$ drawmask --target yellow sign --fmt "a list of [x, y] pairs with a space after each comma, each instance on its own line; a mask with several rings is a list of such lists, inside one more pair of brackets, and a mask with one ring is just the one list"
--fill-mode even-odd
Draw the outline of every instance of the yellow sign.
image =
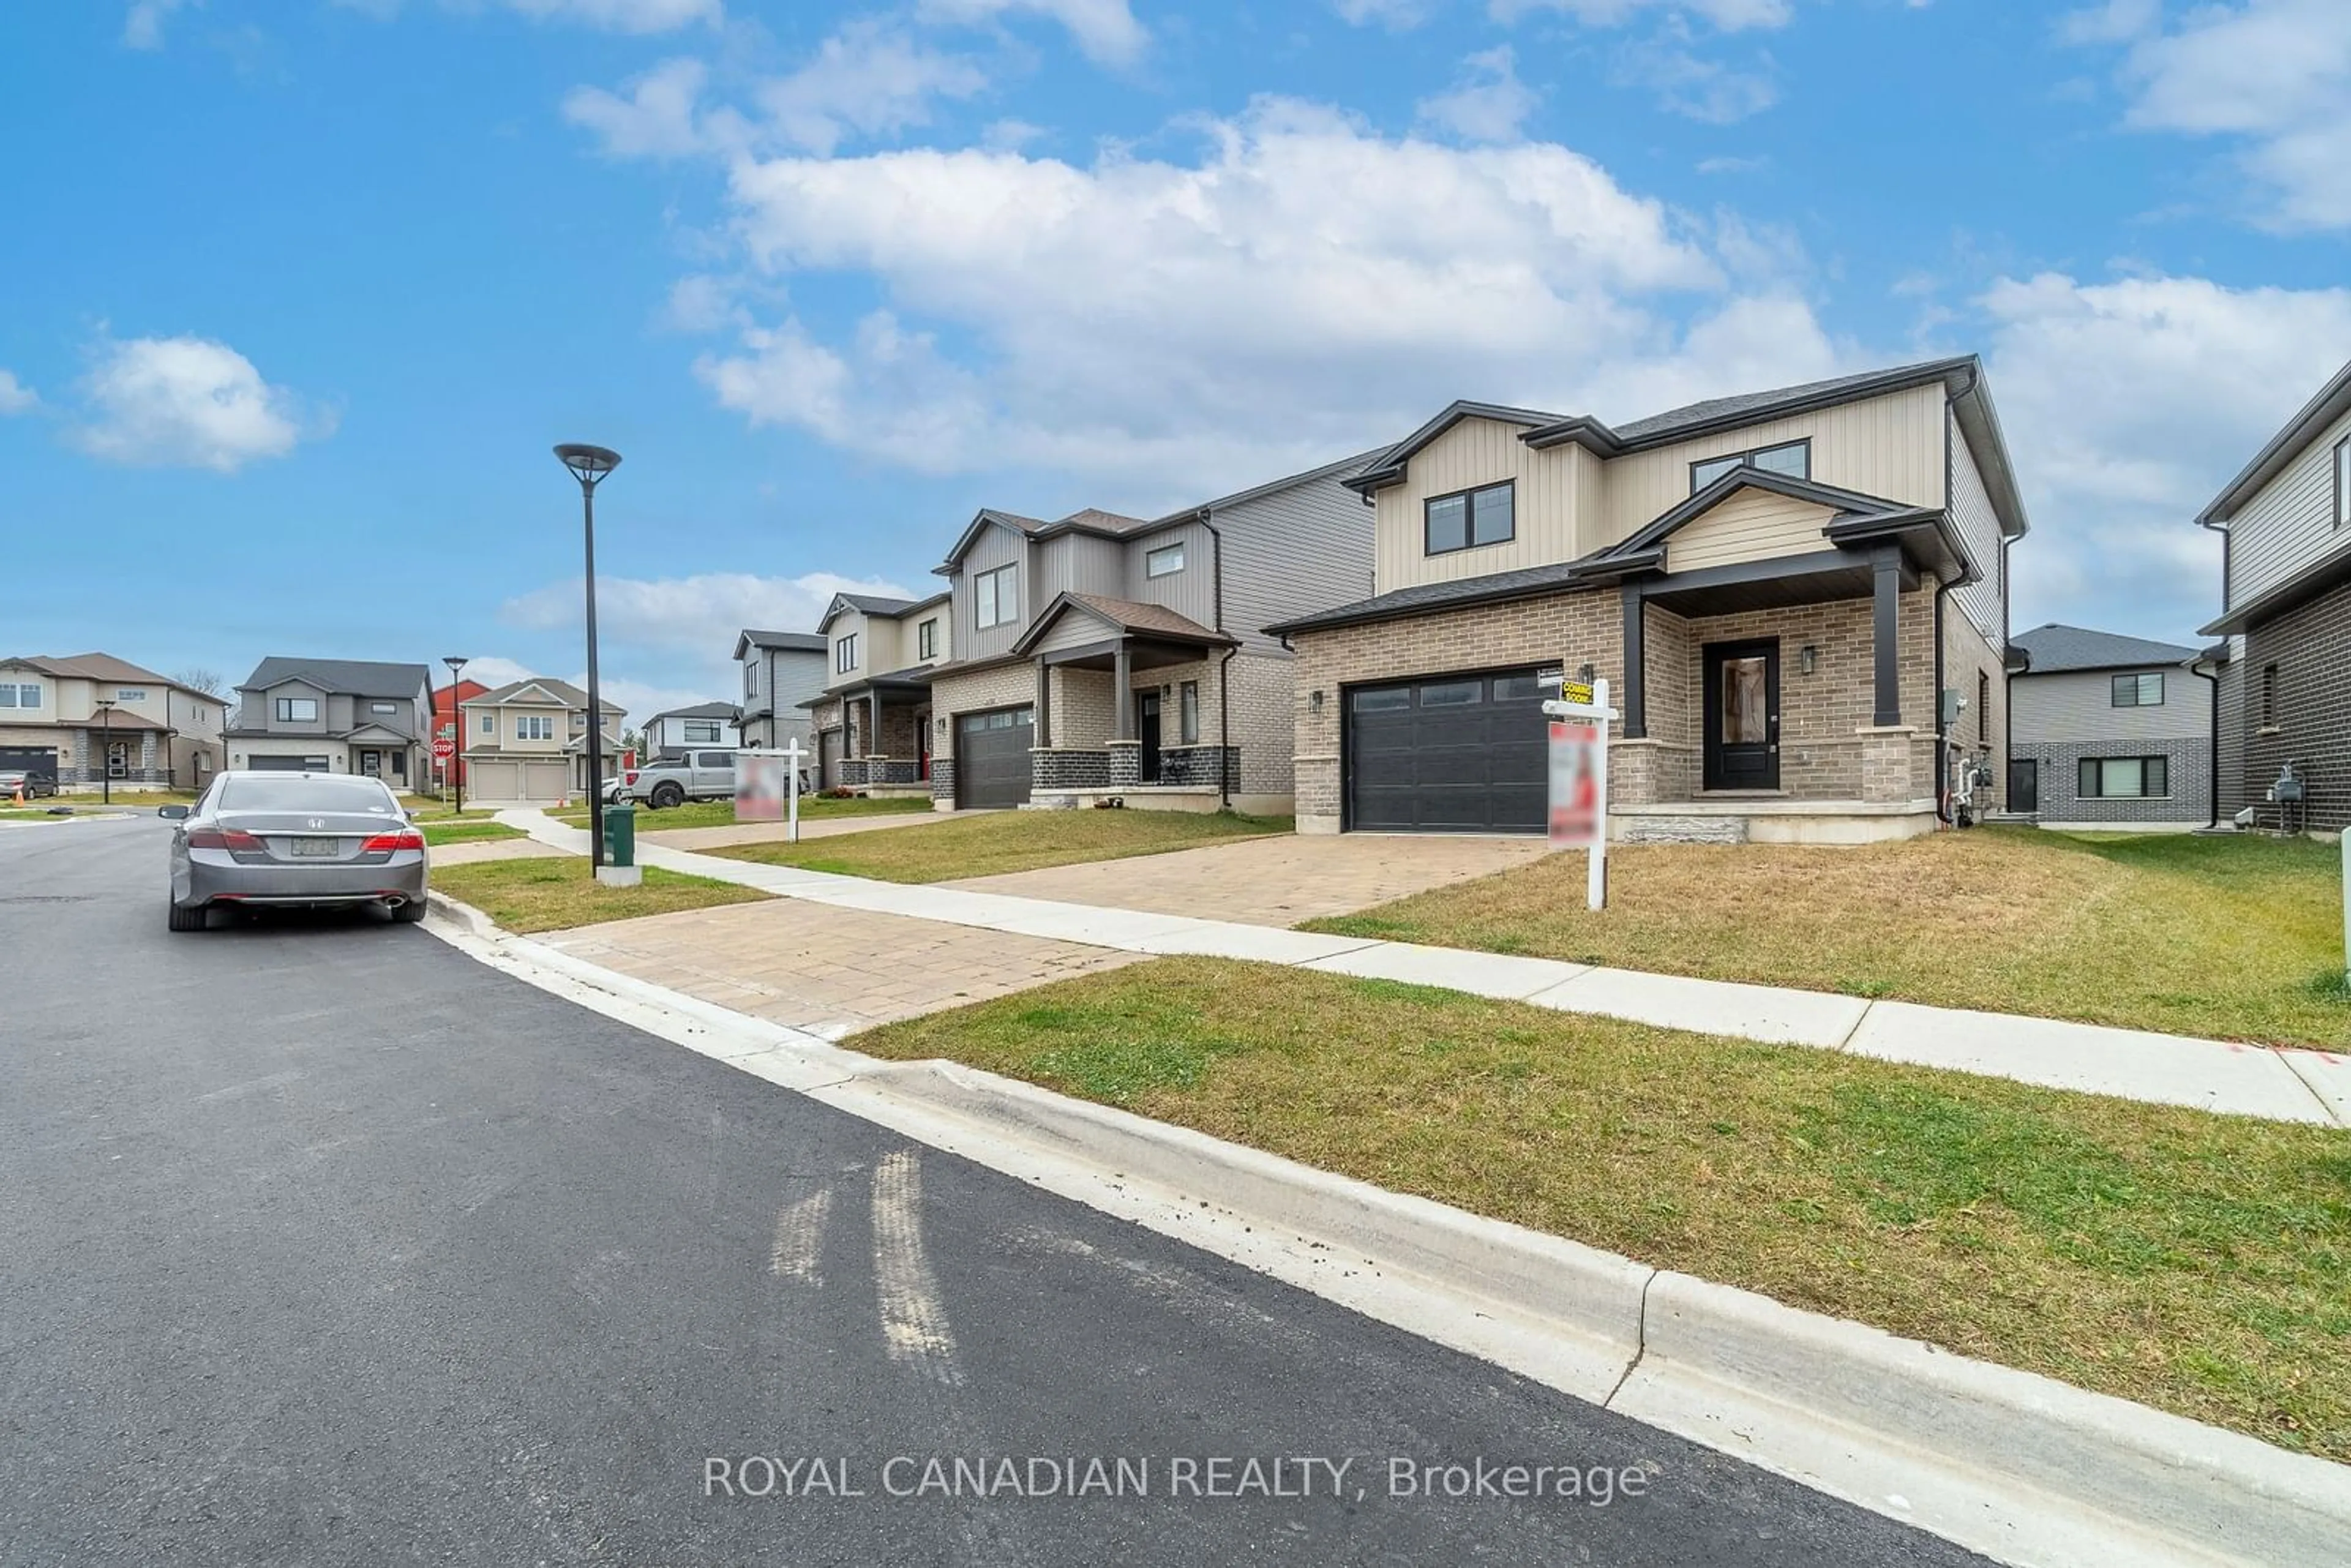
[[1561, 700], [1567, 703], [1591, 705], [1593, 700], [1593, 690], [1592, 685], [1569, 682], [1562, 682]]

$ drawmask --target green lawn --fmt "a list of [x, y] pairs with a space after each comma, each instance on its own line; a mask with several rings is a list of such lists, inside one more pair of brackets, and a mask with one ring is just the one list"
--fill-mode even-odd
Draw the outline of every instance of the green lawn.
[[[636, 829], [640, 834], [673, 830], [737, 825], [732, 800], [694, 802], [659, 810], [636, 806]], [[802, 821], [814, 821], [862, 816], [930, 812], [934, 810], [928, 799], [866, 798], [830, 799], [803, 797], [800, 805]], [[548, 814], [555, 820], [575, 827], [588, 827], [589, 810], [585, 807]]]
[[1308, 923], [1317, 930], [2228, 1039], [2341, 1047], [2351, 1042], [2351, 994], [2344, 985], [2340, 849], [2311, 841], [2178, 835], [2066, 835], [2023, 829], [1984, 829], [1866, 847], [1629, 846], [1610, 852], [1610, 908], [1596, 915], [1586, 909], [1584, 856], [1573, 852], [1348, 915]]
[[419, 823], [428, 845], [444, 845], [527, 837], [521, 830], [486, 819], [475, 820], [469, 815], [465, 820], [438, 819], [419, 819]]
[[1165, 811], [1077, 810], [984, 813], [892, 831], [836, 836], [798, 844], [768, 842], [716, 848], [705, 852], [721, 856], [901, 883], [929, 883], [1164, 852], [1231, 839], [1290, 831], [1291, 819]]
[[605, 887], [595, 883], [587, 858], [566, 857], [491, 861], [432, 870], [432, 889], [483, 911], [506, 930], [527, 934], [710, 906], [763, 900], [772, 896], [758, 890], [645, 867], [642, 884], [633, 888]]
[[1156, 960], [881, 1029], [849, 1043], [893, 1059], [949, 1058], [1618, 1252], [2329, 1457], [2351, 1460], [2351, 1134], [2081, 1095], [1817, 1051], [1710, 1039], [1416, 987], [1212, 959]]

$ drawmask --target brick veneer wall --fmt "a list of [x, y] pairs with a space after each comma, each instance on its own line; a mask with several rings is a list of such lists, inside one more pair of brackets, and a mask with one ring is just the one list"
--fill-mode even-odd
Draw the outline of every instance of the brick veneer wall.
[[[1953, 737], [1968, 750], [1988, 744], [1991, 794], [1994, 809], [2006, 808], [2007, 783], [2005, 759], [2010, 754], [2008, 704], [2009, 694], [2001, 656], [1956, 603], [1946, 601], [1944, 632], [1946, 687], [1957, 692], [1967, 705], [1957, 719]], [[1989, 725], [1980, 728], [1978, 707], [1980, 695], [1988, 696]], [[1927, 758], [1927, 790], [1937, 788], [1931, 748]], [[1931, 706], [1925, 710], [1921, 727], [1931, 733], [1936, 712]], [[1957, 789], [1956, 772], [1949, 783]]]
[[1035, 667], [1026, 660], [935, 676], [931, 692], [932, 712], [948, 719], [946, 730], [939, 733], [934, 726], [935, 759], [952, 759], [956, 737], [956, 720], [961, 715], [1032, 705], [1036, 695]]
[[[2327, 831], [2351, 828], [2351, 586], [2344, 586], [2250, 631], [2246, 637], [2244, 698], [2239, 706], [2243, 727], [2242, 797], [2250, 803], [2260, 803], [2284, 762], [2292, 760], [2305, 781], [2306, 827]], [[2263, 670], [2273, 663], [2278, 666], [2276, 727], [2262, 727]], [[2261, 820], [2267, 826], [2277, 822], [2275, 810], [2262, 805]]]
[[[2087, 743], [2014, 743], [2011, 756], [2038, 762], [2038, 818], [2043, 822], [2177, 822], [2199, 826], [2208, 821], [2210, 777], [2210, 748], [2206, 738], [2108, 741]], [[2078, 764], [2085, 758], [2154, 757], [2167, 758], [2168, 796], [2151, 799], [2078, 798]]]

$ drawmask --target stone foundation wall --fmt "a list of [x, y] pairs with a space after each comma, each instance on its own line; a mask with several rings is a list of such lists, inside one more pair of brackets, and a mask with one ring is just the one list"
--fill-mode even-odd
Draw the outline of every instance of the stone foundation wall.
[[1033, 790], [1102, 789], [1112, 788], [1112, 764], [1109, 751], [1055, 747], [1031, 751]]

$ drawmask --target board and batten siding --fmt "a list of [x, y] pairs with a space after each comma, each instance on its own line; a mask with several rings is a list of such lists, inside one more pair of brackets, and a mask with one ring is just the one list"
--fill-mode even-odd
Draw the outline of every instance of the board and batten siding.
[[[1579, 480], [1579, 470], [1595, 459], [1573, 444], [1535, 451], [1520, 439], [1528, 427], [1475, 417], [1463, 419], [1410, 458], [1404, 480], [1377, 492], [1375, 582], [1379, 594], [1415, 585], [1478, 577], [1573, 559], [1598, 543], [1581, 540], [1577, 528], [1577, 494], [1590, 486]], [[1514, 481], [1514, 538], [1506, 542], [1430, 555], [1426, 549], [1425, 502], [1431, 497], [1507, 481]]]
[[1741, 491], [1677, 529], [1667, 540], [1667, 570], [1670, 572], [1813, 553], [1832, 549], [1822, 532], [1834, 515], [1829, 508], [1770, 492], [1751, 489]]
[[1372, 596], [1376, 510], [1333, 475], [1283, 487], [1216, 511], [1211, 517], [1223, 538], [1224, 558], [1224, 630], [1250, 652], [1290, 657], [1279, 640], [1262, 632], [1267, 625]]
[[1061, 653], [1115, 639], [1121, 635], [1119, 629], [1088, 611], [1074, 606], [1063, 611], [1050, 631], [1031, 646], [1031, 652], [1040, 654]]
[[1955, 590], [1950, 596], [1997, 652], [2004, 651], [2005, 568], [2001, 524], [1971, 449], [1955, 415], [1947, 414], [1951, 471], [1948, 511], [1964, 549], [1980, 574], [1980, 580]]
[[[961, 659], [982, 660], [1007, 655], [1040, 605], [1033, 595], [1035, 572], [1025, 565], [1030, 553], [1026, 537], [1007, 526], [991, 523], [984, 528], [960, 563], [960, 570], [952, 581], [954, 639]], [[972, 586], [979, 575], [1005, 565], [1019, 565], [1019, 613], [1010, 622], [984, 629], [977, 626], [977, 599]]]
[[2334, 527], [2333, 454], [2335, 445], [2351, 433], [2351, 413], [2346, 413], [2314, 436], [2288, 464], [2229, 517], [2229, 608], [2233, 609], [2272, 589], [2318, 559], [2351, 549], [2351, 529]]
[[1613, 459], [1606, 465], [1604, 533], [1593, 541], [1595, 547], [1626, 538], [1692, 494], [1690, 465], [1706, 459], [1807, 439], [1811, 442], [1811, 479], [1912, 506], [1941, 507], [1946, 504], [1944, 431], [1948, 396], [1942, 382], [1935, 383], [1811, 413], [1772, 419]]
[[1072, 591], [1112, 597], [1124, 596], [1124, 559], [1122, 542], [1078, 534], [1064, 534], [1047, 540], [1032, 541], [1030, 558], [1035, 565], [1035, 604], [1022, 604], [1024, 619], [1040, 612], [1061, 592]]
[[[1189, 523], [1138, 535], [1123, 545], [1123, 578], [1104, 592], [1134, 601], [1165, 606], [1212, 630], [1216, 622], [1215, 566], [1212, 538], [1198, 523]], [[1182, 570], [1155, 578], [1147, 577], [1146, 559], [1152, 550], [1180, 542], [1185, 552]]]
[[2210, 740], [2211, 717], [2210, 684], [2182, 666], [2147, 667], [2164, 674], [2164, 701], [2160, 706], [2116, 707], [2112, 703], [2112, 678], [2127, 671], [2084, 671], [2016, 675], [2010, 683], [2011, 739], [2015, 744], [2100, 744], [2168, 740]]

